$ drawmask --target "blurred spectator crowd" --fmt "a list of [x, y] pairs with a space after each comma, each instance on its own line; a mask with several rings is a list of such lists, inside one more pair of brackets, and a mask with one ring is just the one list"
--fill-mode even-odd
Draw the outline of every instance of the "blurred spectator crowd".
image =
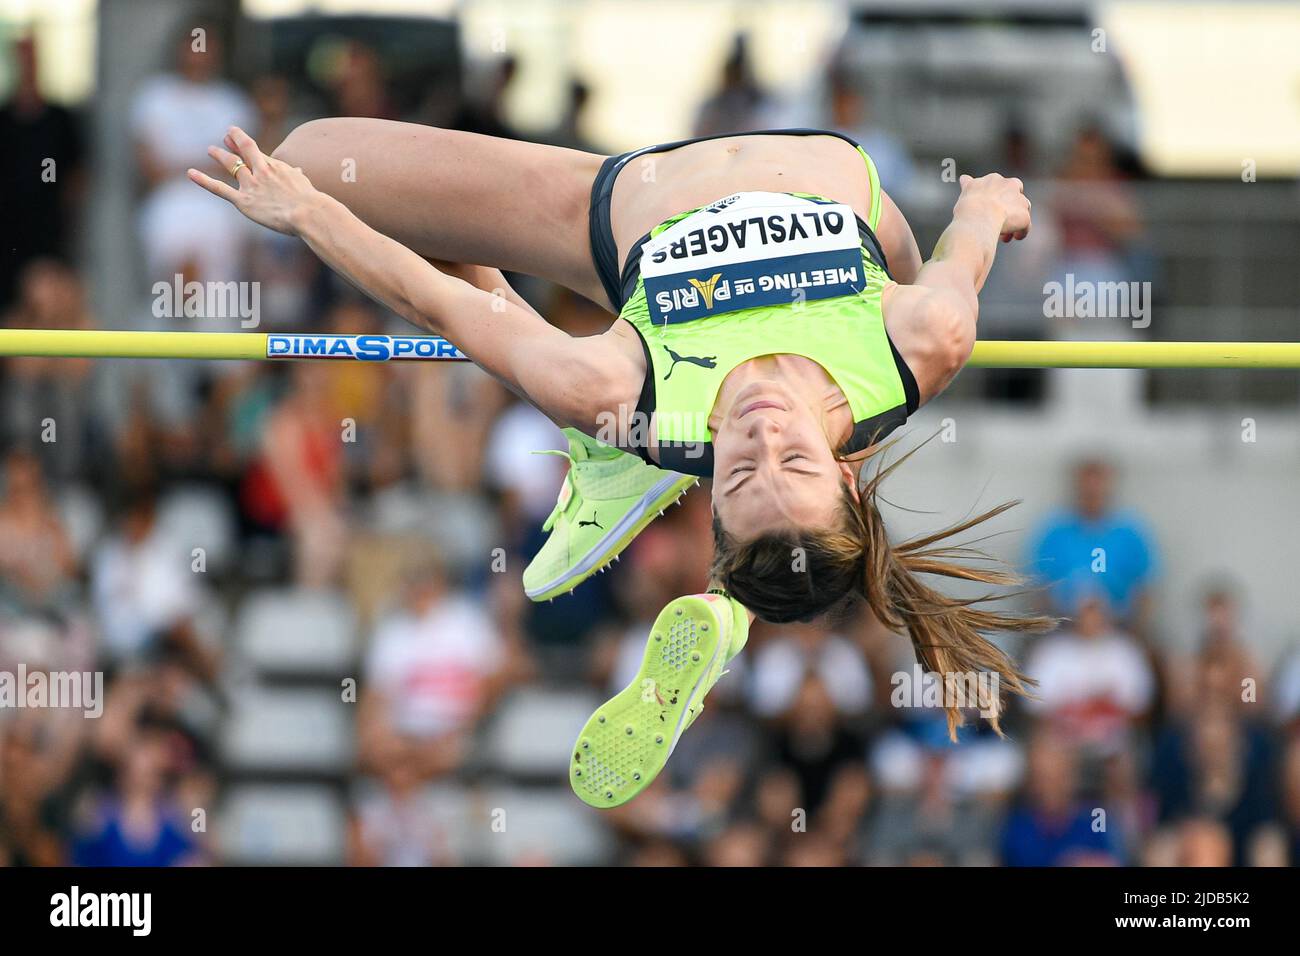
[[[1072, 496], [1032, 534], [1024, 559], [1046, 585], [1039, 598], [1067, 620], [1058, 631], [1014, 649], [1040, 687], [1037, 701], [1012, 703], [1005, 740], [973, 721], [952, 746], [940, 711], [894, 705], [896, 675], [912, 673], [909, 646], [864, 613], [800, 626], [760, 626], [653, 788], [624, 808], [598, 815], [569, 795], [564, 777], [569, 739], [588, 712], [634, 674], [649, 624], [664, 602], [705, 584], [710, 542], [707, 492], [698, 490], [639, 537], [617, 569], [550, 605], [524, 601], [519, 574], [536, 547], [564, 467], [531, 451], [562, 446], [557, 429], [473, 368], [315, 363], [102, 362], [14, 357], [0, 361], [0, 670], [103, 671], [106, 700], [101, 719], [62, 709], [0, 708], [0, 864], [174, 865], [269, 860], [395, 865], [489, 862], [762, 865], [935, 864], [1293, 864], [1300, 861], [1300, 656], [1262, 673], [1230, 582], [1208, 588], [1192, 653], [1167, 651], [1149, 599], [1159, 582], [1158, 546], [1139, 516], [1114, 503], [1108, 462], [1081, 461]], [[376, 51], [354, 43], [312, 100], [283, 75], [231, 81], [217, 30], [197, 53], [187, 32], [175, 45], [172, 68], [141, 84], [127, 118], [136, 153], [141, 327], [177, 328], [147, 307], [153, 282], [243, 279], [260, 284], [261, 330], [385, 331], [395, 323], [326, 272], [300, 243], [253, 229], [183, 180], [229, 123], [241, 123], [269, 147], [313, 113], [430, 119], [397, 113]], [[86, 215], [80, 118], [41, 99], [32, 43], [14, 49], [19, 81], [0, 112], [5, 183], [17, 184], [3, 259], [0, 310], [7, 328], [100, 327], [75, 247]], [[1103, 136], [1083, 128], [1061, 175], [1094, 183], [1100, 198], [1059, 209], [1060, 248], [1088, 269], [1114, 271], [1140, 226]], [[900, 140], [870, 124], [867, 93], [838, 72], [828, 78], [827, 118], [865, 141], [901, 201], [916, 174]], [[716, 95], [700, 108], [699, 132], [764, 124], [764, 101], [737, 46]], [[508, 60], [475, 99], [434, 98], [457, 127], [514, 136], [499, 105], [514, 71]], [[578, 335], [602, 330], [609, 316], [566, 291], [524, 281], [520, 287], [554, 323]], [[585, 149], [579, 117], [590, 91], [575, 80], [570, 111], [551, 139]], [[1012, 131], [1007, 162], [1033, 163]], [[61, 169], [56, 182], [38, 181], [47, 156]]]

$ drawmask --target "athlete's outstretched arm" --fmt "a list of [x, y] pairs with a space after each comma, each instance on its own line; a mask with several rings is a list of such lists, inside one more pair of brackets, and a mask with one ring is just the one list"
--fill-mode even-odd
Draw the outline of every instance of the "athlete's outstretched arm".
[[449, 261], [425, 256], [426, 261], [443, 274], [462, 280], [475, 288], [501, 297], [527, 311], [542, 318], [541, 314], [511, 286], [501, 270], [487, 266]]
[[963, 175], [960, 180], [962, 192], [954, 208], [953, 219], [936, 244], [932, 257], [920, 268], [914, 285], [887, 287], [883, 300], [884, 316], [889, 335], [916, 377], [922, 403], [940, 393], [963, 367], [975, 343], [979, 293], [991, 269], [999, 240], [1006, 242], [1025, 238], [1031, 226], [1030, 205], [1020, 180], [992, 174], [976, 179]]
[[226, 138], [227, 149], [212, 147], [209, 153], [228, 170], [237, 167], [238, 189], [191, 169], [191, 180], [230, 203], [255, 222], [285, 234], [299, 236], [327, 264], [359, 288], [413, 324], [449, 338], [479, 365], [560, 424], [594, 429], [602, 396], [612, 394], [617, 383], [605, 380], [617, 376], [625, 363], [598, 337], [577, 340], [549, 324], [510, 293], [495, 294], [444, 273], [406, 247], [368, 227], [338, 201], [314, 189], [302, 171], [262, 154], [249, 135], [234, 127]]

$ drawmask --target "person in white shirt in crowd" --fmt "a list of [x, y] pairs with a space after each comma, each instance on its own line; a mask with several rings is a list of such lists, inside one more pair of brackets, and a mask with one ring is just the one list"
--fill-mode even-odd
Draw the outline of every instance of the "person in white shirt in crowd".
[[468, 735], [510, 680], [515, 655], [486, 610], [468, 594], [450, 587], [439, 559], [429, 557], [414, 563], [407, 575], [402, 605], [378, 625], [367, 654], [358, 725], [362, 766], [385, 777], [394, 764], [412, 767], [420, 779], [432, 779], [458, 767], [466, 753]]
[[824, 685], [840, 716], [853, 716], [865, 712], [871, 704], [872, 677], [863, 654], [852, 642], [831, 630], [823, 616], [813, 622], [773, 627], [774, 637], [763, 644], [753, 659], [750, 686], [750, 705], [762, 717], [775, 717], [789, 710], [808, 675], [816, 675]]
[[1104, 595], [1096, 588], [1082, 593], [1071, 625], [1042, 639], [1031, 652], [1026, 667], [1028, 675], [1038, 681], [1037, 696], [1025, 705], [1069, 739], [1099, 754], [1111, 753], [1122, 744], [1129, 730], [1152, 709], [1156, 689], [1155, 676], [1139, 642], [1115, 626]]
[[[555, 488], [562, 481], [567, 461], [559, 456], [540, 456], [538, 452], [563, 449], [566, 441], [560, 428], [535, 409], [523, 402], [513, 402], [497, 417], [488, 435], [484, 455], [483, 478], [487, 484], [505, 495], [507, 509], [521, 521], [536, 523], [544, 521], [555, 505]], [[440, 434], [438, 440], [445, 449], [446, 436]]]
[[100, 624], [101, 656], [107, 663], [121, 665], [137, 663], [150, 657], [169, 641], [203, 659], [199, 670], [207, 672], [214, 665], [202, 642], [196, 639], [195, 619], [201, 610], [204, 596], [192, 567], [189, 549], [168, 537], [158, 525], [156, 497], [152, 488], [140, 488], [130, 493], [117, 529], [95, 552], [90, 563], [90, 580], [95, 620]]
[[210, 25], [187, 23], [174, 42], [175, 70], [158, 74], [141, 83], [129, 109], [129, 122], [140, 178], [145, 190], [138, 223], [149, 283], [168, 281], [188, 263], [195, 274], [186, 277], [223, 282], [239, 279], [243, 266], [243, 251], [251, 233], [236, 210], [206, 201], [187, 182], [185, 172], [232, 123], [256, 125], [257, 113], [252, 100], [235, 84], [222, 76], [224, 44], [217, 30]]

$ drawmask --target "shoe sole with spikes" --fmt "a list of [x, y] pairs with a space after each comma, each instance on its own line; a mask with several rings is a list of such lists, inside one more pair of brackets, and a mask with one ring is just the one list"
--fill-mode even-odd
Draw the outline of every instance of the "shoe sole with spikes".
[[575, 794], [590, 806], [605, 809], [622, 805], [644, 790], [662, 771], [678, 740], [703, 709], [704, 698], [724, 671], [732, 641], [733, 619], [729, 602], [695, 594], [671, 601], [655, 620], [636, 679], [597, 710], [582, 728], [571, 755], [569, 779]]

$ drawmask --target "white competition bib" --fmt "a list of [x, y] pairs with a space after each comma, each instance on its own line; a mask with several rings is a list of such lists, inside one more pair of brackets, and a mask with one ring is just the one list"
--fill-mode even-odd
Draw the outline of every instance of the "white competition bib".
[[659, 324], [677, 323], [749, 308], [847, 295], [861, 291], [866, 284], [861, 259], [863, 249], [853, 208], [839, 203], [819, 202], [779, 193], [749, 192], [729, 196], [700, 210], [642, 244], [641, 268], [651, 320]]

